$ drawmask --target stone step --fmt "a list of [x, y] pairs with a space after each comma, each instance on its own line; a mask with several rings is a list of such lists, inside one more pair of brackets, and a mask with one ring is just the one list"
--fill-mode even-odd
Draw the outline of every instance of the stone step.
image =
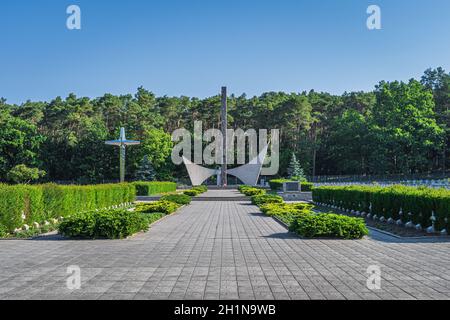
[[206, 197], [198, 196], [200, 197], [195, 197], [191, 200], [196, 202], [203, 201], [237, 201], [241, 202], [244, 201], [248, 201], [252, 200], [250, 198], [245, 196], [231, 197]]
[[[240, 201], [238, 202], [247, 201], [251, 201], [250, 197], [243, 196], [229, 197], [223, 197], [211, 196], [207, 197], [203, 196], [192, 197], [192, 201], [198, 202], [201, 201]], [[135, 200], [142, 202], [149, 202], [156, 201], [160, 200], [161, 196], [138, 196]]]

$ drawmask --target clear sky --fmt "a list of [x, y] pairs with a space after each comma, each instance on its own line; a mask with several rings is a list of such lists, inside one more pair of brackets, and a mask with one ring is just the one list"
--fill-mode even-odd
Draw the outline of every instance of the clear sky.
[[[58, 96], [67, 96], [71, 91], [79, 96], [97, 97], [107, 93], [118, 94], [135, 93], [137, 87], [142, 86], [158, 95], [206, 97], [219, 93], [221, 85], [227, 85], [231, 93], [253, 95], [268, 91], [299, 92], [312, 89], [340, 94], [345, 91], [370, 90], [381, 80], [406, 80], [420, 77], [426, 68], [441, 66], [450, 71], [450, 0], [170, 0], [0, 0], [0, 96], [12, 103], [20, 103], [28, 100], [48, 100]], [[82, 30], [71, 30], [66, 29], [66, 8], [72, 4], [80, 5], [82, 15]], [[380, 5], [382, 12], [382, 30], [369, 31], [366, 26], [367, 8], [371, 4]]]

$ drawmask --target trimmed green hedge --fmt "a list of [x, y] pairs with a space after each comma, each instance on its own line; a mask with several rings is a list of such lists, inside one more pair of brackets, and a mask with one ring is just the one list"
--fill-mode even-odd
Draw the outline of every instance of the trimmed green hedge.
[[124, 209], [118, 209], [114, 210], [109, 210], [93, 211], [75, 214], [68, 217], [61, 222], [58, 228], [59, 233], [67, 237], [94, 239], [104, 238], [111, 239], [122, 239], [141, 231], [147, 231], [149, 226], [149, 220], [144, 216], [146, 215], [136, 212], [130, 212]]
[[[370, 204], [372, 204], [372, 213], [379, 216], [383, 216], [387, 219], [392, 218], [396, 220], [401, 219], [404, 223], [410, 220], [408, 213], [411, 213], [411, 219], [414, 224], [421, 224], [424, 228], [431, 225], [430, 217], [434, 211], [437, 219], [435, 225], [438, 230], [445, 229], [449, 230], [450, 226], [450, 191], [445, 189], [419, 188], [396, 185], [398, 186], [384, 187], [350, 186], [342, 187], [334, 187], [328, 186], [313, 189], [313, 200], [318, 203], [334, 205], [349, 210], [359, 211], [369, 213]], [[403, 216], [398, 215], [402, 208]]]
[[298, 234], [303, 237], [312, 238], [329, 238], [352, 239], [360, 239], [368, 234], [368, 230], [363, 219], [350, 217], [341, 215], [322, 213], [324, 214], [313, 214], [297, 215], [290, 225], [290, 231], [296, 232]]
[[148, 196], [166, 193], [171, 192], [175, 192], [177, 188], [177, 187], [176, 183], [172, 182], [134, 182], [133, 185], [135, 186], [136, 190], [136, 194], [139, 196]]
[[0, 185], [0, 221], [1, 229], [11, 232], [25, 224], [31, 224], [35, 222], [41, 223], [52, 218], [64, 217], [70, 214], [97, 209], [100, 209], [135, 201], [135, 187], [131, 184], [113, 184], [82, 186], [65, 186], [53, 184], [31, 186], [27, 185], [17, 185], [13, 186], [5, 185]]

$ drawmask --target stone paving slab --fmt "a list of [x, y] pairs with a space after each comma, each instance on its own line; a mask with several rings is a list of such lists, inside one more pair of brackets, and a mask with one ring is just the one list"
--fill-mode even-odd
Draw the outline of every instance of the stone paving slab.
[[[126, 240], [72, 241], [51, 237], [38, 240], [16, 240], [0, 241], [0, 299], [254, 299], [450, 299], [450, 243], [437, 240], [401, 240], [376, 232], [369, 238], [357, 241], [329, 240], [305, 240], [287, 232], [285, 228], [274, 220], [260, 213], [256, 207], [246, 202], [235, 201], [211, 202], [206, 201], [193, 203], [154, 225], [148, 233], [138, 235]], [[377, 265], [382, 269], [381, 290], [369, 290], [366, 285], [368, 275], [366, 271], [370, 265]], [[66, 285], [67, 277], [67, 266], [75, 265], [81, 268], [81, 290], [69, 290]]]

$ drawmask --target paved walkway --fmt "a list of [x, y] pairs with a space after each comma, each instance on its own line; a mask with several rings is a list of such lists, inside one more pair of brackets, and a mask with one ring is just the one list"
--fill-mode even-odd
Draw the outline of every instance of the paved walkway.
[[[69, 241], [51, 237], [32, 241], [0, 241], [0, 299], [218, 299], [450, 299], [450, 243], [427, 241], [402, 241], [375, 233], [371, 238], [358, 241], [314, 240], [305, 240], [288, 233], [285, 228], [271, 218], [260, 214], [257, 208], [245, 202], [193, 202], [176, 214], [168, 217], [154, 225], [149, 232], [123, 241]], [[66, 288], [67, 266], [76, 265], [81, 268], [82, 289], [72, 291]], [[366, 271], [370, 265], [379, 265], [382, 273], [381, 289], [372, 291], [366, 287], [367, 276]]]

